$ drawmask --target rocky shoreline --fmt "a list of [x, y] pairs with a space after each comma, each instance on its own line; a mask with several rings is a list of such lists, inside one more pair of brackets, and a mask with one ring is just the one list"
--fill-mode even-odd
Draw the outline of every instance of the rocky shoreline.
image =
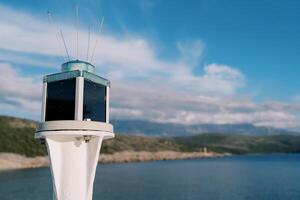
[[[131, 151], [125, 151], [121, 152], [117, 152], [113, 154], [101, 154], [99, 161], [101, 163], [118, 163], [139, 162], [154, 161], [165, 160], [188, 159], [208, 158], [212, 158], [221, 157], [229, 155], [230, 154], [221, 154], [213, 152], [181, 152], [169, 151], [147, 152], [143, 151], [139, 152]], [[49, 165], [49, 160], [47, 156], [30, 158], [25, 156], [11, 153], [0, 153], [0, 170], [20, 169], [33, 168], [45, 167]]]

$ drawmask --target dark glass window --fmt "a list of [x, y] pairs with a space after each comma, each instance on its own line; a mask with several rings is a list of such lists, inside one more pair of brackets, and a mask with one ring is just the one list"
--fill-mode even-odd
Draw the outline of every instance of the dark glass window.
[[75, 78], [71, 79], [58, 81], [47, 83], [47, 90], [46, 111], [46, 121], [61, 120], [74, 120], [75, 110], [75, 97], [76, 79]]
[[89, 119], [93, 121], [97, 121], [106, 122], [106, 86], [101, 85], [88, 80], [85, 80], [84, 85], [84, 94], [83, 115], [83, 120], [87, 120]]

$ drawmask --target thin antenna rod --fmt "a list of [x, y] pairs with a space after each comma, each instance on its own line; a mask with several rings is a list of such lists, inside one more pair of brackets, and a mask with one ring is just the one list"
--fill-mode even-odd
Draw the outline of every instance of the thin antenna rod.
[[76, 9], [76, 22], [77, 36], [77, 44], [76, 42], [77, 53], [76, 51], [77, 57], [76, 55], [77, 59], [78, 61], [79, 55], [78, 57], [79, 53], [78, 50], [79, 52], [79, 29], [78, 31], [79, 27], [79, 7], [77, 4]]
[[87, 53], [86, 60], [88, 61], [89, 54], [90, 42], [90, 25], [88, 28], [88, 42]]
[[[91, 61], [90, 62], [94, 61], [93, 60], [94, 55], [97, 45], [98, 41], [98, 37], [96, 37], [95, 45], [94, 46], [91, 57]], [[99, 31], [100, 35], [102, 33], [102, 29], [104, 21], [104, 16], [103, 16], [100, 24]]]
[[[56, 40], [57, 40], [59, 44], [60, 41], [58, 37], [58, 34], [59, 30], [58, 32], [59, 29], [57, 24], [55, 24], [50, 11], [47, 11], [48, 18], [52, 26], [53, 26], [57, 29], [57, 33], [55, 33]], [[64, 60], [65, 62], [67, 60], [65, 56], [64, 55], [62, 56]]]
[[66, 44], [62, 30], [60, 28], [60, 33], [64, 46], [69, 62], [70, 60], [70, 58]]

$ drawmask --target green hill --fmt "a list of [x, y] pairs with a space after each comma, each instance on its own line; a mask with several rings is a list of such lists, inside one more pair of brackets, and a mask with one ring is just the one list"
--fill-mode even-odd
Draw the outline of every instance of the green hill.
[[[210, 151], [222, 153], [226, 152], [236, 154], [259, 153], [293, 153], [300, 152], [300, 136], [284, 135], [258, 136], [251, 136], [232, 134], [211, 134], [201, 134], [193, 136], [166, 138], [135, 136], [123, 135], [125, 134], [116, 135], [115, 139], [104, 141], [101, 152], [106, 153], [111, 153], [123, 151], [147, 151], [151, 152], [168, 150], [190, 152], [202, 150], [205, 146]], [[25, 155], [30, 157], [42, 155], [46, 155], [46, 147], [33, 138], [35, 130], [35, 122], [28, 120], [11, 117], [0, 116], [0, 152], [10, 152]]]
[[233, 154], [266, 153], [296, 153], [300, 152], [300, 137], [291, 135], [283, 135], [261, 136], [250, 136], [230, 134], [203, 134], [194, 136], [186, 137], [179, 137], [175, 138], [175, 142], [180, 145], [182, 151], [196, 151], [204, 147], [206, 147], [212, 151], [218, 152], [220, 153], [224, 152], [228, 152]]
[[46, 153], [46, 149], [44, 145], [41, 145], [39, 141], [33, 138], [35, 130], [35, 122], [28, 120], [15, 118], [13, 117], [0, 116], [0, 152], [8, 152], [20, 154], [32, 157], [32, 156], [45, 155]]
[[[25, 155], [30, 157], [42, 155], [46, 155], [46, 150], [45, 145], [42, 145], [39, 141], [34, 139], [35, 125], [36, 123], [33, 121], [11, 117], [4, 116], [0, 116], [0, 152], [8, 152], [20, 154]], [[139, 136], [135, 136], [119, 135], [117, 133], [114, 139], [105, 141], [102, 146], [102, 153], [112, 153], [122, 151], [151, 151], [170, 150], [179, 151], [179, 146], [171, 139], [155, 138], [151, 138]]]

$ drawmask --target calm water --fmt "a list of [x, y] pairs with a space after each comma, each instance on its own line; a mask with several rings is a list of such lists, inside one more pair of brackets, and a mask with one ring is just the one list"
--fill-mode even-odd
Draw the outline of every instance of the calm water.
[[[119, 164], [114, 164], [100, 165], [98, 168], [94, 188], [94, 199], [113, 200], [125, 200], [129, 199], [142, 200], [200, 200], [220, 199], [229, 200], [241, 200], [245, 199], [258, 200], [268, 199], [273, 200], [277, 200], [300, 199], [300, 154], [296, 155], [249, 156], [232, 157], [215, 159], [192, 160], [178, 161], [168, 161], [145, 163]], [[45, 168], [43, 169], [22, 170], [5, 172], [0, 172], [0, 200], [52, 200], [52, 195], [49, 169]]]

